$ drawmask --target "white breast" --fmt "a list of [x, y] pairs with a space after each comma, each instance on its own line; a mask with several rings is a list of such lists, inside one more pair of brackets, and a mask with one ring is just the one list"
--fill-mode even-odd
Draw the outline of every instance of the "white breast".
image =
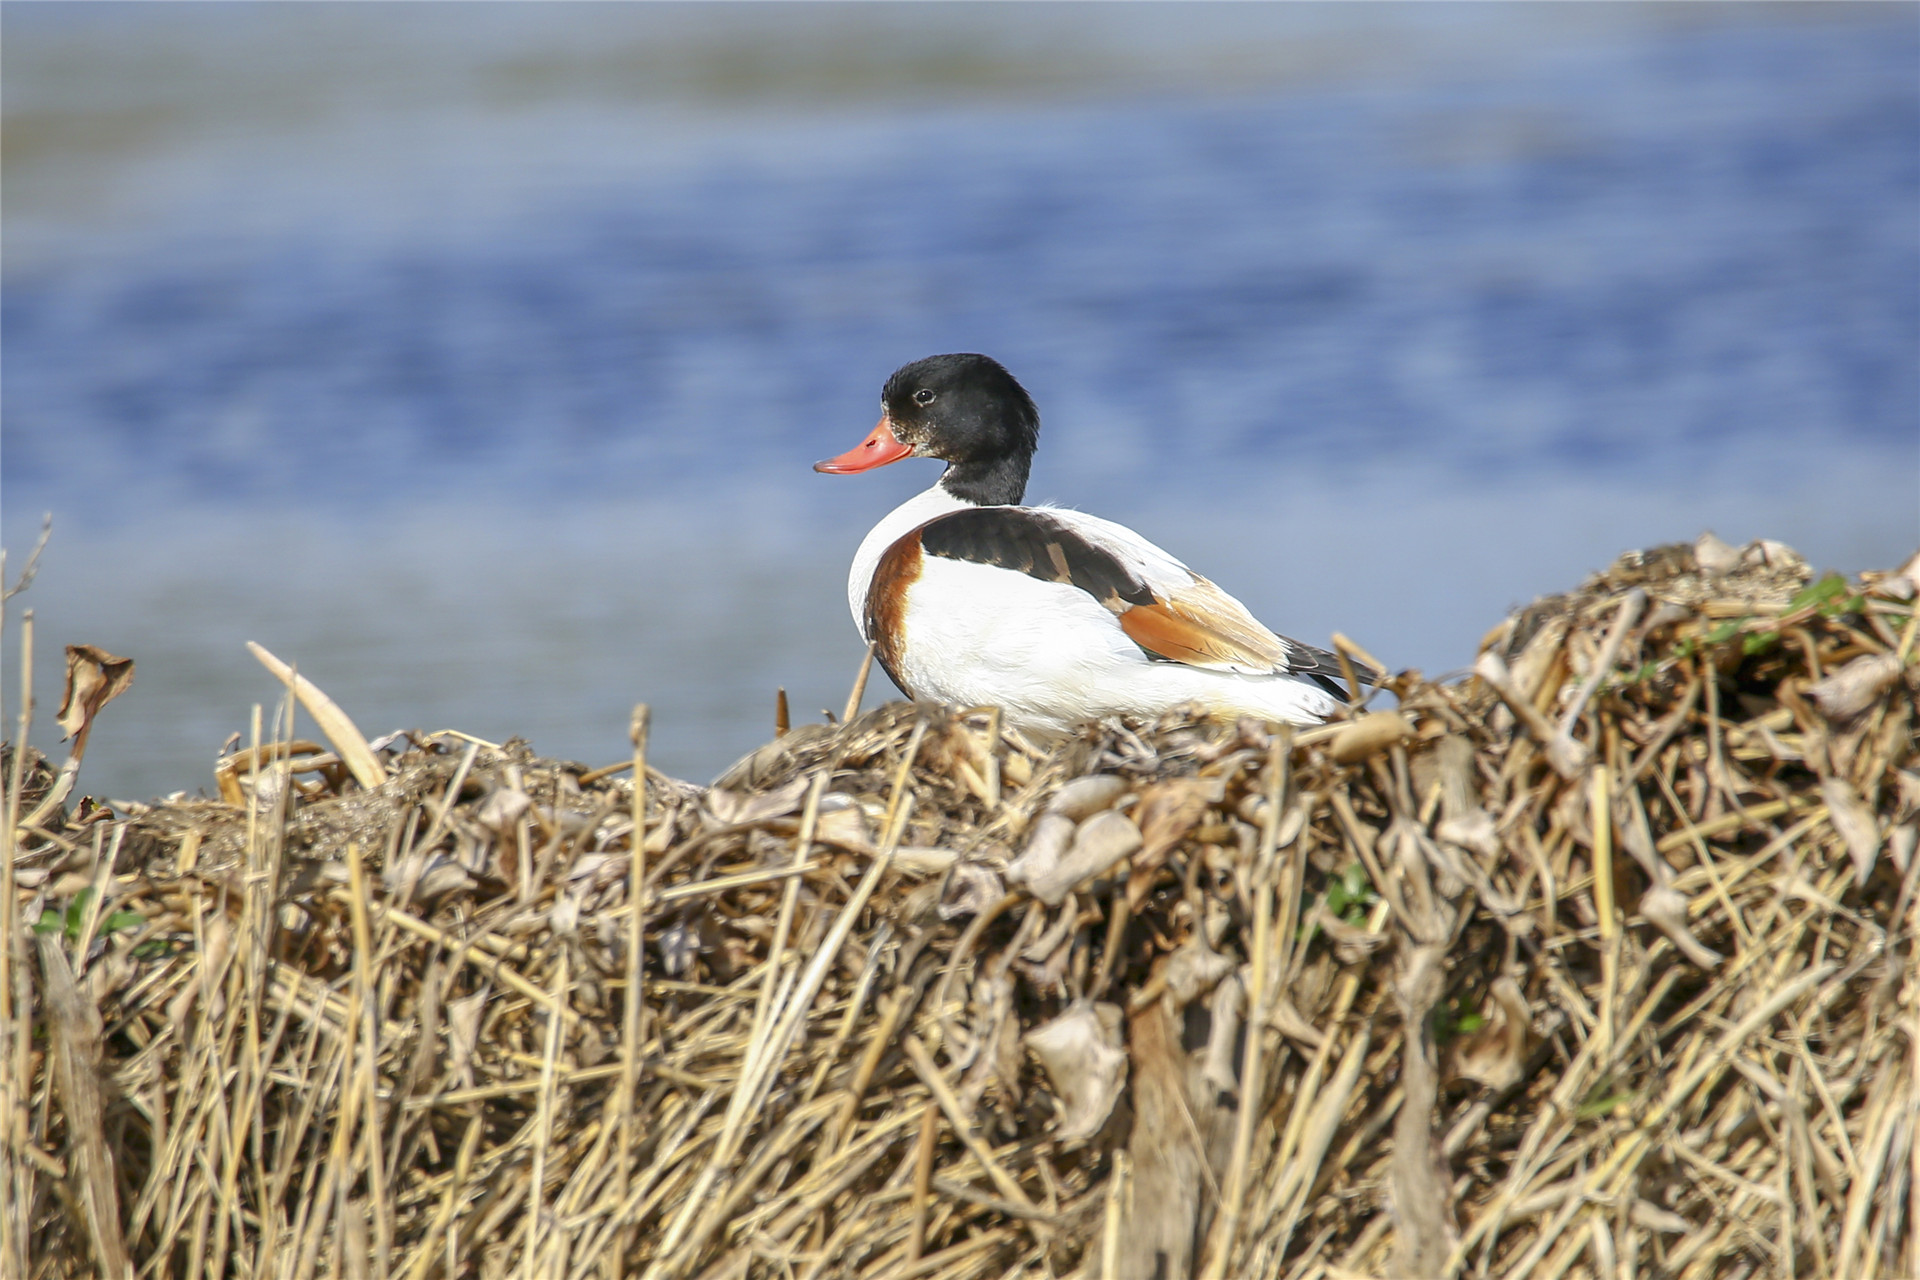
[[1000, 705], [1014, 723], [1046, 722], [1040, 727], [1055, 728], [1108, 713], [1105, 694], [1116, 674], [1132, 666], [1140, 651], [1115, 624], [1114, 615], [1084, 590], [1001, 568], [928, 556], [923, 559], [920, 575], [908, 590], [900, 652], [901, 676], [917, 695], [957, 706]]
[[864, 538], [854, 556], [848, 579], [848, 600], [853, 619], [863, 639], [873, 640], [866, 632], [866, 601], [871, 582], [880, 560], [888, 548], [902, 536], [936, 517], [964, 509], [969, 505], [949, 493], [937, 483], [932, 487], [904, 503], [881, 520]]

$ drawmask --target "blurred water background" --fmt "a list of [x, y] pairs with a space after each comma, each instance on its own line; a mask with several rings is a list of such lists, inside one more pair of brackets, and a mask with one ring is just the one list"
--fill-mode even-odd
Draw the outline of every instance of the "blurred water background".
[[540, 752], [602, 764], [621, 758], [631, 703], [655, 706], [655, 762], [702, 781], [769, 735], [776, 685], [805, 719], [841, 705], [861, 654], [842, 594], [850, 551], [880, 513], [933, 478], [926, 462], [848, 480], [808, 470], [870, 429], [883, 377], [904, 360], [947, 349], [994, 353], [1037, 395], [1046, 425], [1031, 494], [1128, 522], [1223, 584], [1278, 629], [1320, 644], [1342, 629], [1396, 667], [1459, 668], [1507, 607], [1572, 583], [1625, 548], [1697, 535], [1785, 538], [1819, 566], [1891, 567], [1920, 541], [1920, 8], [1910, 5], [1128, 5], [70, 5], [9, 2], [4, 9], [3, 483], [0, 528], [16, 569], [49, 510], [56, 530], [35, 586], [41, 745], [59, 695], [58, 645], [86, 641], [137, 659], [137, 682], [95, 731], [81, 789], [127, 799], [208, 785], [215, 751], [279, 690], [242, 648], [254, 638], [313, 676], [371, 735], [402, 726], [530, 737]]

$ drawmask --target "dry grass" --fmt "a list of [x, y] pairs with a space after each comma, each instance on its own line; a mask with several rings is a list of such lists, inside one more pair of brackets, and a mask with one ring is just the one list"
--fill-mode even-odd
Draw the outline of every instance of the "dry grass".
[[129, 815], [56, 805], [28, 826], [56, 771], [10, 751], [0, 956], [0, 1274], [27, 1277], [905, 1277], [1066, 1276], [1885, 1277], [1916, 1276], [1920, 1102], [1915, 617], [1907, 578], [1816, 584], [1775, 548], [1737, 565], [1712, 546], [1644, 554], [1501, 625], [1465, 683], [1399, 678], [1400, 711], [1294, 735], [1177, 719], [1036, 746], [983, 713], [948, 716], [899, 705], [776, 738], [708, 791], [645, 770], [643, 717], [630, 767], [591, 770], [444, 733], [366, 751], [342, 714], [326, 745], [292, 742], [285, 713], [221, 766], [221, 801], [168, 801]]

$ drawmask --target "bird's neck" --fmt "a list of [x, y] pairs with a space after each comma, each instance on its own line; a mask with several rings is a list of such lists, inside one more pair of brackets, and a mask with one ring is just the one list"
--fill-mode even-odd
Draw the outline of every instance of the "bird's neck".
[[1003, 457], [988, 461], [958, 462], [951, 464], [938, 483], [940, 488], [961, 501], [975, 506], [1018, 505], [1023, 498], [1028, 478], [1031, 460], [1028, 455]]

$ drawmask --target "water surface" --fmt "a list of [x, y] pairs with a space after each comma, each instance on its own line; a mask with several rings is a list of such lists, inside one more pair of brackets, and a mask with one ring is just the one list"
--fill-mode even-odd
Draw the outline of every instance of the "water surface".
[[864, 435], [890, 369], [934, 350], [993, 352], [1037, 395], [1046, 425], [1031, 494], [1127, 521], [1236, 593], [1275, 628], [1320, 644], [1338, 628], [1396, 666], [1455, 669], [1508, 606], [1572, 583], [1625, 548], [1696, 535], [1784, 538], [1823, 566], [1890, 566], [1920, 539], [1920, 11], [1912, 7], [1346, 6], [792, 6], [7, 6], [5, 11], [4, 536], [17, 557], [48, 510], [57, 532], [36, 586], [43, 719], [59, 697], [45, 654], [82, 640], [137, 658], [138, 681], [95, 734], [83, 785], [123, 798], [206, 785], [214, 752], [276, 688], [242, 648], [252, 638], [300, 665], [372, 734], [403, 726], [529, 736], [540, 751], [602, 763], [620, 757], [631, 703], [654, 705], [658, 762], [702, 779], [767, 736], [776, 685], [805, 717], [841, 704], [861, 653], [844, 606], [844, 566], [864, 529], [933, 475], [924, 462], [850, 479], [807, 470]]

